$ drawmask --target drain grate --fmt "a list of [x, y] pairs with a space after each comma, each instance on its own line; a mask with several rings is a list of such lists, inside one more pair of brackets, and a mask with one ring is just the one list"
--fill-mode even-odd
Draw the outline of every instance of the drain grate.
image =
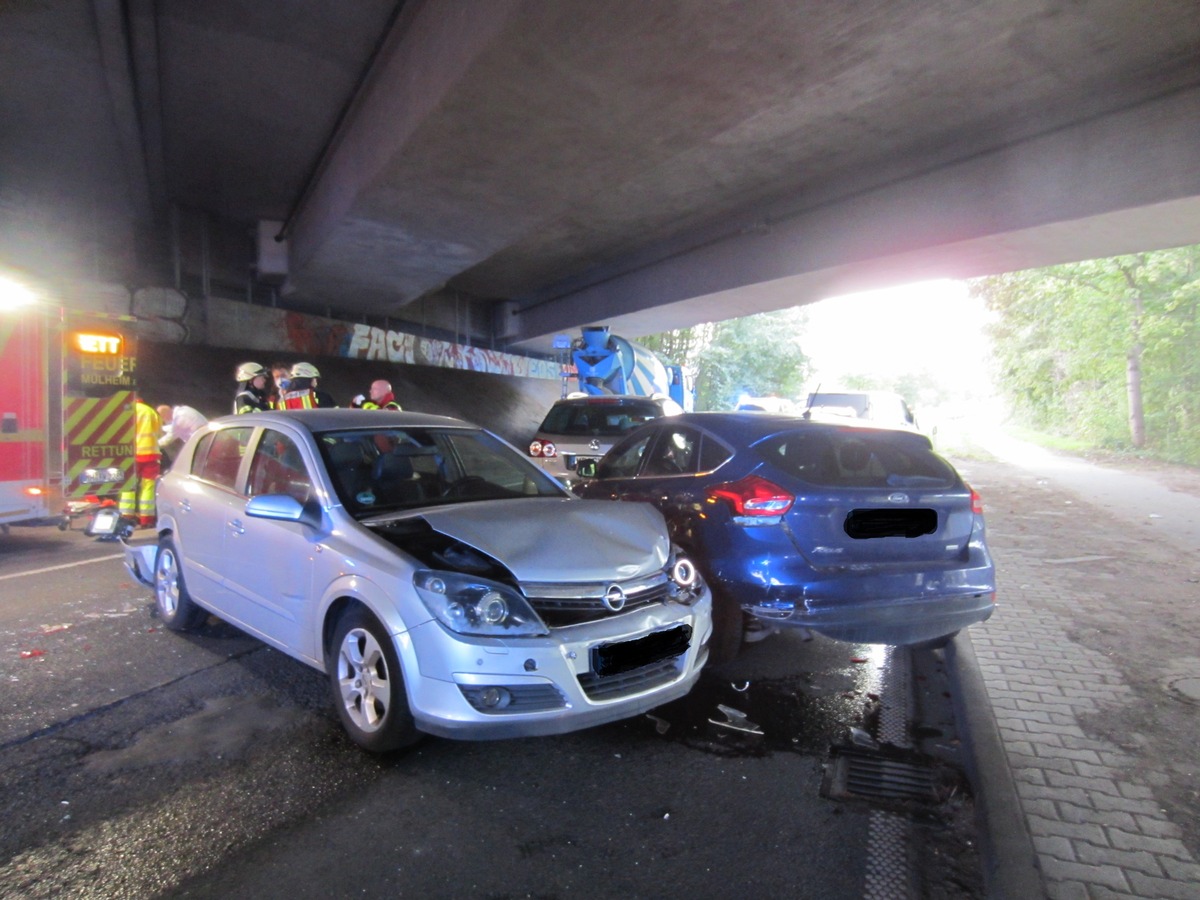
[[906, 756], [884, 750], [868, 750], [856, 747], [834, 747], [821, 790], [822, 796], [837, 800], [862, 800], [881, 807], [910, 809], [916, 806], [936, 806], [939, 802], [936, 777], [931, 768]]

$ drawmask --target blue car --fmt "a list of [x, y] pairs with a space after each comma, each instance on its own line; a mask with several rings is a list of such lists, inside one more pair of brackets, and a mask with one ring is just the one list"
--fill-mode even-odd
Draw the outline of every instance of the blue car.
[[988, 619], [995, 604], [995, 569], [987, 547], [981, 500], [950, 463], [935, 453], [928, 438], [915, 432], [757, 412], [691, 413], [654, 421], [631, 433], [596, 463], [581, 467], [577, 493], [584, 497], [652, 503], [665, 514], [672, 537], [700, 567], [714, 594], [713, 663], [736, 656], [746, 626], [800, 626], [837, 640], [898, 645], [942, 646], [964, 627]]

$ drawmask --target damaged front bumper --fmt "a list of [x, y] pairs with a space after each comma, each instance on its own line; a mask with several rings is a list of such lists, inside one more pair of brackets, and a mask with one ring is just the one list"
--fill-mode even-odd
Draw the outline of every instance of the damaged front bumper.
[[124, 547], [124, 564], [126, 569], [134, 579], [143, 585], [152, 588], [154, 587], [154, 570], [158, 549], [157, 539], [146, 538], [144, 539], [127, 539], [123, 541]]

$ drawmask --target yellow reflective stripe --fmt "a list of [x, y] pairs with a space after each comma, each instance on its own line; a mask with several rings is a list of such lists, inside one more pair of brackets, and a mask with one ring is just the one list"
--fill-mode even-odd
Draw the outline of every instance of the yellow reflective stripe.
[[97, 443], [111, 443], [113, 439], [123, 432], [128, 432], [131, 416], [126, 412], [111, 420], [111, 424], [98, 438]]
[[[130, 412], [126, 409], [123, 415], [120, 414], [128, 394], [104, 399], [89, 399], [81, 402], [68, 422], [67, 428], [70, 444], [104, 443], [111, 442], [112, 436], [123, 428], [128, 428], [130, 423]], [[111, 423], [101, 439], [95, 439], [93, 435], [106, 422]]]

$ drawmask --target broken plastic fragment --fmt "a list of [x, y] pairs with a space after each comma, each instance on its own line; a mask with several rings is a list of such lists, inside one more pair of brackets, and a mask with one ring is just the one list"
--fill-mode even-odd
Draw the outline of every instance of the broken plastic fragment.
[[655, 723], [656, 732], [660, 735], [666, 734], [672, 724], [666, 720], [651, 714], [647, 714], [646, 718]]
[[45, 651], [42, 649], [33, 649], [31, 650], [24, 650], [20, 652], [20, 659], [27, 659], [45, 656]]
[[717, 704], [717, 710], [726, 717], [724, 721], [709, 718], [709, 723], [715, 726], [750, 734], [763, 735], [761, 728], [756, 724], [750, 721], [745, 713], [741, 711], [723, 704]]
[[862, 729], [851, 725], [850, 730], [850, 736], [853, 744], [871, 749], [878, 749], [879, 744], [869, 733]]

